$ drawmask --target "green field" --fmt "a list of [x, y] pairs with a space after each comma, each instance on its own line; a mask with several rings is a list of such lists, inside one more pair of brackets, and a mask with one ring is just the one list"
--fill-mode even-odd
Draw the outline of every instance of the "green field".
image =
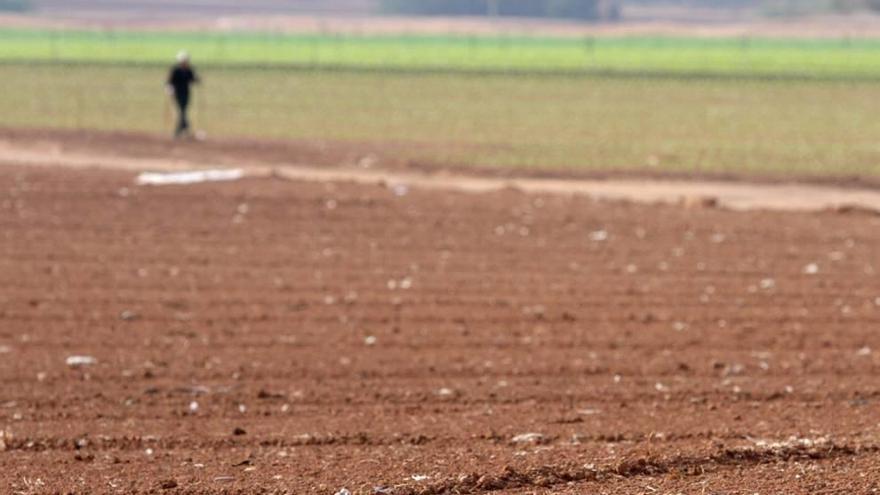
[[[195, 120], [215, 139], [227, 136], [308, 139], [379, 144], [390, 143], [414, 158], [457, 164], [598, 169], [653, 169], [658, 170], [835, 175], [880, 173], [880, 83], [863, 81], [761, 80], [480, 74], [358, 71], [258, 70], [243, 68], [202, 68], [205, 85], [196, 101]], [[170, 134], [163, 92], [164, 67], [36, 64], [0, 64], [0, 74], [8, 89], [0, 94], [0, 126], [120, 129]]]
[[139, 64], [165, 64], [181, 48], [188, 49], [199, 64], [215, 66], [242, 66], [317, 67], [494, 72], [611, 73], [645, 75], [655, 74], [687, 76], [802, 77], [841, 79], [880, 79], [880, 40], [849, 39], [829, 40], [725, 38], [611, 37], [555, 38], [519, 35], [474, 36], [378, 35], [197, 33], [1, 29], [0, 34], [0, 61], [87, 62]]

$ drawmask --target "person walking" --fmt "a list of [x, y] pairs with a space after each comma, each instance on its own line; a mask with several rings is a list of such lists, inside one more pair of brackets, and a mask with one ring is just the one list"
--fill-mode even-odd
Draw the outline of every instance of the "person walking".
[[169, 96], [173, 97], [178, 109], [178, 122], [174, 134], [175, 138], [180, 138], [190, 134], [190, 127], [187, 112], [190, 100], [191, 86], [200, 82], [199, 78], [193, 68], [191, 67], [189, 54], [185, 51], [180, 51], [177, 56], [177, 62], [171, 69], [166, 85], [166, 89]]

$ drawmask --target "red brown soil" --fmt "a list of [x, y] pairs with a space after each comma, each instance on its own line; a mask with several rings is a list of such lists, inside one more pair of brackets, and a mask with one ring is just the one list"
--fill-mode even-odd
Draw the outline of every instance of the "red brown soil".
[[[581, 196], [528, 194], [512, 191], [478, 194], [412, 189], [401, 197], [385, 187], [259, 179], [188, 186], [136, 187], [131, 172], [3, 166], [0, 177], [0, 493], [334, 493], [344, 487], [355, 493], [609, 493], [870, 493], [880, 487], [880, 385], [878, 217], [859, 214], [751, 212], [593, 201]], [[98, 363], [81, 368], [64, 364], [73, 355], [94, 356]]]

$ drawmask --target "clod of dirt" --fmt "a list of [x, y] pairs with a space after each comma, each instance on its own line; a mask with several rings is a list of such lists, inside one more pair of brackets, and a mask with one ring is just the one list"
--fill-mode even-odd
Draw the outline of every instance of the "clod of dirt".
[[74, 355], [66, 358], [66, 364], [71, 367], [77, 367], [93, 365], [97, 363], [97, 359], [91, 356], [86, 356]]
[[282, 394], [278, 393], [273, 393], [262, 389], [258, 392], [257, 397], [259, 399], [283, 399], [286, 397]]
[[175, 479], [169, 479], [162, 481], [160, 484], [160, 488], [164, 490], [167, 490], [176, 488], [179, 486]]
[[240, 427], [236, 427], [233, 431], [233, 435], [236, 436], [242, 436], [247, 434], [246, 430]]
[[682, 198], [681, 202], [684, 207], [689, 209], [696, 208], [715, 208], [719, 206], [719, 201], [717, 197], [709, 196], [686, 196]]
[[862, 205], [856, 204], [842, 204], [829, 208], [829, 211], [841, 214], [857, 214], [871, 216], [876, 216], [880, 215], [880, 210]]

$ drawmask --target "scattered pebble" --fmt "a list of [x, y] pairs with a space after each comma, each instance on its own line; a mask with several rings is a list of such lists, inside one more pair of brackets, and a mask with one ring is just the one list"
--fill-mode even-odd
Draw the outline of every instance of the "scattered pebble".
[[346, 488], [342, 488], [333, 495], [351, 495], [351, 492]]
[[454, 391], [452, 389], [443, 387], [445, 388], [441, 388], [437, 391], [437, 395], [444, 397], [446, 397], [454, 395]]
[[233, 431], [233, 435], [236, 436], [242, 436], [247, 434], [246, 430], [240, 427], [236, 427]]
[[377, 338], [374, 336], [367, 336], [364, 341], [365, 345], [370, 346], [374, 346], [377, 342]]
[[9, 448], [8, 444], [12, 439], [12, 434], [5, 430], [0, 430], [0, 452], [4, 452]]
[[859, 356], [868, 356], [872, 354], [872, 350], [870, 347], [866, 346], [858, 350], [856, 354]]
[[197, 412], [199, 408], [199, 406], [198, 402], [194, 401], [191, 401], [189, 405], [189, 411], [193, 413]]
[[411, 476], [412, 481], [418, 481], [416, 482], [424, 481], [430, 478], [430, 477], [426, 475], [415, 474]]
[[819, 266], [815, 263], [810, 263], [804, 267], [803, 272], [804, 274], [813, 275], [818, 274], [819, 272]]
[[66, 358], [66, 365], [73, 367], [86, 366], [93, 365], [97, 363], [97, 359], [91, 356], [79, 355], [74, 355]]
[[4, 354], [11, 353], [12, 349], [11, 347], [4, 345], [0, 345], [0, 354]]
[[120, 319], [124, 321], [133, 321], [138, 319], [139, 315], [132, 311], [126, 310], [120, 314]]
[[217, 476], [212, 479], [216, 482], [231, 482], [235, 480], [236, 479], [232, 476]]
[[776, 287], [776, 283], [774, 279], [770, 278], [766, 278], [762, 280], [761, 279], [760, 285], [761, 289], [766, 290], [770, 290], [775, 288]]
[[595, 242], [602, 242], [608, 240], [609, 236], [608, 232], [604, 230], [598, 230], [590, 233], [590, 239]]

